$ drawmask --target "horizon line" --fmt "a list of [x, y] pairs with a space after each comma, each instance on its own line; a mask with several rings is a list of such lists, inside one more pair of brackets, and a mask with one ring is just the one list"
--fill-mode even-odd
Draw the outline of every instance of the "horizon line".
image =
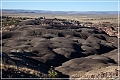
[[[41, 10], [43, 9], [39, 10], [29, 9], [0, 9], [3, 10], [23, 10], [36, 11], [59, 11], [63, 12], [61, 11], [66, 12], [71, 12], [69, 11], [65, 10], [67, 11], [63, 10]], [[74, 11], [70, 10], [73, 12], [110, 12], [108, 11], [103, 11], [105, 10], [101, 11]], [[114, 11], [110, 10], [113, 12], [120, 12], [120, 11], [117, 11], [115, 10], [116, 11], [112, 10]]]

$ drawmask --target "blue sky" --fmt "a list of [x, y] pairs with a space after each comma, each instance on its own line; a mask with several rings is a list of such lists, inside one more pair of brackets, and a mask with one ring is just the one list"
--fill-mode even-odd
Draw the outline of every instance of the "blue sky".
[[35, 1], [36, 2], [25, 1], [27, 2], [23, 1], [18, 2], [12, 1], [13, 2], [9, 1], [10, 2], [4, 1], [2, 3], [2, 9], [20, 9], [35, 10], [45, 10], [60, 11], [118, 11], [118, 4], [117, 0], [116, 2], [113, 0], [112, 2], [108, 1], [102, 1], [104, 2], [100, 1], [84, 1], [80, 2], [76, 1], [69, 2], [71, 1], [61, 1], [63, 2], [59, 1], [55, 2], [57, 1], [48, 1], [44, 2], [46, 1], [39, 2]]

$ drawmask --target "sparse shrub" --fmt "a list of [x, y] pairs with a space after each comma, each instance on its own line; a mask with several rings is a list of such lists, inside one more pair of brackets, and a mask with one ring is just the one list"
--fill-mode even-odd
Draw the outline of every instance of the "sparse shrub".
[[55, 78], [59, 77], [59, 75], [51, 66], [51, 68], [48, 72], [48, 76], [51, 78]]
[[3, 64], [2, 65], [2, 69], [6, 71], [9, 69]]
[[54, 78], [58, 77], [58, 73], [57, 72], [53, 70], [54, 71], [49, 70], [48, 72], [48, 76], [52, 78]]
[[12, 78], [12, 75], [8, 75], [8, 78]]
[[41, 19], [45, 19], [42, 17], [38, 18]]
[[22, 20], [26, 20], [25, 16], [23, 19], [22, 17]]

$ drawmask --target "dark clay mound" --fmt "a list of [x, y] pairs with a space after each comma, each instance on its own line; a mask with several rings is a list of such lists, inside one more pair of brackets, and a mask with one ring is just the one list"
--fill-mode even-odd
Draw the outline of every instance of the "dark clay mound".
[[[118, 41], [117, 37], [112, 37], [108, 36], [105, 32], [94, 28], [85, 27], [83, 26], [63, 25], [59, 23], [55, 24], [54, 20], [46, 20], [42, 19], [44, 20], [30, 20], [18, 23], [20, 24], [10, 30], [2, 33], [2, 40], [3, 40], [1, 44], [3, 53], [6, 53], [9, 57], [10, 58], [17, 63], [23, 63], [21, 64], [30, 68], [42, 70], [45, 69], [46, 74], [51, 66], [55, 66], [57, 71], [63, 74], [68, 75], [74, 74], [74, 72], [83, 71], [88, 71], [93, 69], [96, 68], [106, 67], [112, 65], [116, 65], [118, 62], [117, 57], [117, 53]], [[49, 23], [52, 22], [51, 24]]]
[[2, 39], [15, 38], [22, 34], [21, 32], [3, 32], [2, 35]]
[[95, 68], [106, 67], [112, 64], [115, 65], [116, 65], [115, 61], [114, 60], [103, 56], [98, 56], [100, 55], [96, 56], [98, 55], [94, 56], [92, 56], [84, 58], [78, 58], [72, 59], [62, 64], [62, 66], [56, 67], [56, 71], [57, 70], [63, 73], [63, 74], [70, 75], [74, 74], [75, 72], [84, 71], [89, 71], [94, 69]]

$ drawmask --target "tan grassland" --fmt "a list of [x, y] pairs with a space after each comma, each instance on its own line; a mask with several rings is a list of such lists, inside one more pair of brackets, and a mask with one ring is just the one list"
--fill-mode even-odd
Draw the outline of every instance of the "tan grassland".
[[78, 15], [73, 14], [63, 15], [65, 14], [60, 15], [62, 14], [45, 14], [31, 13], [21, 13], [15, 14], [17, 13], [13, 14], [3, 13], [5, 14], [1, 14], [4, 16], [17, 17], [22, 17], [37, 18], [43, 16], [45, 16], [47, 18], [53, 18], [68, 19], [77, 20], [81, 22], [91, 22], [96, 23], [103, 22], [118, 23], [118, 15], [116, 14], [117, 15], [113, 14], [76, 14]]

